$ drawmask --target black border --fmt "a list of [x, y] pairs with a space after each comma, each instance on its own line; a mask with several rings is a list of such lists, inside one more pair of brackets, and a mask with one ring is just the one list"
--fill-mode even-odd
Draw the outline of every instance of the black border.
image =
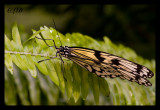
[[[27, 0], [27, 2], [23, 0], [6, 0], [4, 1], [0, 1], [1, 4], [0, 9], [1, 18], [1, 22], [3, 21], [3, 23], [1, 23], [1, 39], [0, 38], [1, 46], [1, 53], [1, 58], [4, 58], [4, 36], [3, 38], [4, 34], [3, 32], [2, 34], [2, 28], [4, 33], [4, 6], [6, 4], [35, 4], [36, 6], [37, 2], [39, 4], [51, 4], [51, 2], [54, 4], [78, 4], [76, 5], [81, 4], [120, 4], [124, 5], [129, 4], [155, 4], [156, 6], [156, 26], [156, 62], [156, 82], [157, 86], [159, 84], [158, 82], [160, 79], [159, 69], [157, 65], [160, 65], [159, 63], [160, 59], [158, 53], [159, 55], [158, 48], [160, 51], [160, 46], [157, 45], [159, 45], [159, 41], [158, 37], [160, 36], [159, 33], [159, 29], [158, 31], [159, 25], [158, 26], [159, 19], [160, 19], [158, 15], [160, 15], [158, 9], [158, 0], [127, 0], [129, 1], [123, 0], [95, 0], [97, 1], [89, 0], [73, 0], [67, 0], [63, 1], [57, 0], [56, 1], [52, 0], [53, 1], [47, 0], [43, 1], [33, 0]], [[142, 109], [149, 110], [158, 108], [159, 104], [160, 106], [159, 99], [160, 101], [160, 96], [159, 87], [156, 86], [156, 105], [154, 106], [104, 106], [99, 108], [102, 109], [116, 109], [123, 110], [125, 109], [129, 110]], [[1, 108], [5, 110], [8, 109], [6, 108], [11, 109], [12, 106], [6, 106], [4, 102], [4, 73], [2, 73], [0, 74], [1, 80], [1, 94], [0, 92], [1, 106], [2, 104], [2, 99], [3, 101], [3, 108]], [[34, 107], [34, 109], [47, 109], [49, 108], [45, 106], [43, 107]], [[95, 106], [91, 106], [90, 109], [96, 109]], [[57, 107], [56, 109], [67, 109], [65, 108]], [[3, 69], [4, 71], [4, 59], [3, 61], [3, 66], [1, 66]], [[25, 107], [19, 106], [20, 110], [21, 109]], [[51, 107], [50, 105], [51, 108], [48, 109], [53, 109], [52, 105]], [[29, 109], [33, 107], [31, 107], [26, 108]], [[82, 109], [81, 107], [78, 109]], [[69, 109], [72, 107], [68, 108]], [[89, 109], [88, 107], [87, 109]], [[97, 109], [99, 109], [98, 107]], [[2, 3], [3, 2], [3, 5]], [[17, 110], [17, 107], [16, 108]], [[152, 108], [153, 107], [155, 108]]]

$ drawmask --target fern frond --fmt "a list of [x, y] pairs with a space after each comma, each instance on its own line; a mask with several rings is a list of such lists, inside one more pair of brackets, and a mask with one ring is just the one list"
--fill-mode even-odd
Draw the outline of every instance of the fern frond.
[[[92, 100], [87, 98], [91, 90], [96, 104], [102, 104], [125, 105], [154, 105], [155, 99], [155, 94], [152, 93], [155, 92], [155, 77], [151, 79], [153, 85], [149, 88], [117, 78], [113, 79], [103, 78], [98, 77], [94, 74], [90, 73], [82, 68], [78, 66], [71, 61], [66, 60], [68, 59], [63, 58], [64, 62], [65, 71], [66, 72], [62, 73], [61, 60], [57, 58], [38, 63], [38, 61], [55, 57], [56, 53], [56, 49], [48, 47], [43, 40], [35, 39], [35, 35], [40, 38], [42, 37], [46, 39], [54, 39], [56, 46], [60, 47], [60, 42], [57, 36], [57, 33], [55, 29], [46, 27], [47, 26], [41, 27], [39, 31], [32, 30], [33, 34], [27, 41], [22, 44], [20, 35], [16, 24], [13, 25], [12, 32], [12, 36], [13, 40], [9, 40], [5, 34], [5, 64], [10, 73], [14, 75], [13, 67], [13, 63], [17, 65], [21, 70], [28, 70], [35, 79], [37, 77], [37, 73], [36, 66], [39, 71], [45, 75], [49, 75], [51, 79], [60, 89], [64, 95], [66, 90], [67, 99], [69, 100], [73, 97], [75, 103], [81, 98], [87, 101], [84, 103], [88, 104], [87, 100]], [[117, 46], [113, 43], [106, 37], [104, 37], [104, 41], [98, 41], [88, 36], [77, 33], [70, 34], [68, 33], [64, 36], [63, 34], [59, 33], [61, 41], [64, 46], [79, 46], [108, 52], [125, 58], [135, 62], [137, 62], [151, 69], [155, 74], [155, 60], [151, 65], [150, 61], [144, 59], [139, 56], [137, 56], [135, 52], [129, 48], [125, 47], [122, 45]], [[53, 41], [46, 41], [49, 45], [54, 46]], [[145, 102], [141, 100], [146, 99]], [[65, 81], [64, 76], [66, 79]]]

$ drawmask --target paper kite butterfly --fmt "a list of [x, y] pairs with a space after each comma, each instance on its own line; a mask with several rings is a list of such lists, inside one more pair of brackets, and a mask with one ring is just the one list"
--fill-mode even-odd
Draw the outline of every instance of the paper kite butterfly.
[[[138, 84], [148, 86], [152, 86], [151, 82], [146, 79], [154, 76], [153, 72], [146, 67], [136, 63], [132, 62], [128, 60], [115, 55], [109, 53], [91, 49], [80, 47], [75, 47], [61, 46], [58, 48], [55, 44], [54, 40], [52, 39], [43, 39], [44, 41], [47, 40], [52, 40], [54, 44], [54, 46], [50, 46], [45, 42], [49, 47], [55, 47], [56, 51], [57, 49], [56, 56], [55, 56], [56, 58], [58, 53], [63, 63], [62, 56], [74, 62], [80, 66], [84, 68], [90, 72], [92, 72], [101, 77], [108, 77], [112, 78], [119, 77], [122, 79], [125, 79], [133, 82], [137, 82]], [[41, 39], [43, 38], [40, 38], [36, 37], [36, 38]], [[45, 61], [43, 60], [42, 60], [38, 62]], [[58, 32], [57, 33], [58, 35]]]

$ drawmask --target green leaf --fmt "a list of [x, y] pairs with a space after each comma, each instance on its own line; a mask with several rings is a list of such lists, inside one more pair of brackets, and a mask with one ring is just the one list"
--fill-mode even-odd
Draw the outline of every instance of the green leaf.
[[99, 87], [103, 94], [108, 97], [110, 93], [109, 86], [107, 82], [104, 78], [99, 78], [99, 86], [101, 87]]
[[18, 57], [18, 55], [11, 55], [12, 60], [17, 66], [23, 70], [25, 70], [25, 69], [21, 64], [21, 62], [19, 62]]
[[73, 83], [73, 95], [75, 102], [75, 104], [78, 100], [80, 96], [80, 82], [81, 84], [80, 80], [80, 76], [78, 70], [77, 72], [78, 68], [77, 65], [73, 65], [72, 69], [73, 73], [73, 78], [74, 76]]
[[[28, 100], [29, 95], [28, 97], [28, 90], [27, 92], [28, 86], [26, 84], [25, 80], [23, 79], [24, 75], [19, 73], [21, 72], [17, 70], [19, 70], [19, 68], [17, 68], [16, 71], [14, 71], [13, 75], [17, 89], [17, 92], [19, 96], [18, 95], [19, 99], [23, 105], [30, 105], [29, 98]], [[16, 69], [16, 66], [15, 67]]]
[[42, 60], [41, 56], [39, 55], [38, 55], [34, 58], [33, 59], [34, 62], [38, 68], [43, 74], [48, 75], [49, 74], [47, 68], [45, 64], [45, 62], [38, 63], [38, 61]]
[[68, 99], [69, 100], [71, 98], [73, 90], [73, 83], [72, 79], [71, 70], [70, 68], [72, 67], [72, 62], [66, 62], [68, 63], [64, 63], [65, 71], [65, 75], [64, 76], [66, 79], [65, 84], [66, 84], [65, 88], [66, 86], [66, 91]]
[[[62, 70], [61, 72], [62, 68], [61, 67], [61, 62], [58, 60], [54, 59], [54, 64], [53, 62], [54, 66], [54, 67], [56, 71], [59, 81], [59, 86], [62, 92], [63, 94], [65, 90], [65, 86], [63, 74], [64, 74]], [[48, 66], [50, 65], [48, 64], [47, 64]], [[52, 74], [53, 74], [53, 73], [52, 72]]]
[[32, 55], [27, 54], [29, 55], [26, 55], [27, 60], [29, 64], [28, 67], [28, 68], [30, 72], [33, 77], [36, 77], [37, 75], [36, 66], [35, 68], [34, 62], [31, 56]]
[[5, 36], [5, 50], [13, 50], [13, 47], [10, 41], [6, 35]]
[[8, 72], [6, 68], [5, 69], [5, 75], [4, 73], [5, 77], [5, 82], [4, 87], [5, 91], [4, 89], [5, 96], [4, 94], [5, 101], [5, 104], [8, 105], [17, 105], [17, 90], [16, 90], [13, 78], [13, 75], [12, 75]]
[[[51, 61], [47, 61], [47, 68], [49, 72], [49, 75], [52, 81], [58, 86], [59, 86], [59, 81], [63, 81], [64, 80], [59, 80], [58, 76], [57, 75], [56, 71], [54, 67], [54, 64], [51, 62], [54, 60], [49, 60]], [[60, 85], [63, 87], [61, 87], [63, 91], [64, 89], [64, 83]]]
[[83, 100], [85, 100], [87, 96], [89, 91], [89, 87], [88, 76], [88, 71], [84, 69], [83, 69], [81, 73], [82, 73], [81, 76], [81, 91]]
[[93, 74], [93, 76], [92, 74], [90, 78], [92, 79], [91, 82], [92, 80], [91, 84], [92, 83], [91, 89], [92, 88], [93, 93], [96, 104], [97, 106], [99, 103], [99, 84], [97, 75]]
[[115, 92], [115, 97], [116, 105], [120, 105], [120, 103], [119, 92], [116, 85], [114, 83], [113, 88]]
[[11, 73], [12, 75], [13, 73], [13, 67], [12, 58], [10, 54], [8, 53], [6, 54], [5, 55], [5, 64], [8, 69]]
[[21, 55], [20, 54], [16, 54], [17, 59], [20, 64], [22, 67], [21, 69], [23, 70], [27, 70], [28, 69], [27, 66], [29, 66], [25, 64], [28, 64], [24, 62], [25, 57], [21, 58]]
[[15, 22], [12, 28], [12, 36], [13, 40], [17, 45], [18, 46], [20, 51], [23, 50], [23, 49], [20, 36], [17, 25]]

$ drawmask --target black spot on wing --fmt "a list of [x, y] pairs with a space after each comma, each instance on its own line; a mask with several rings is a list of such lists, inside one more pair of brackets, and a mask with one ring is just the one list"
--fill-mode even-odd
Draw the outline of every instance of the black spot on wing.
[[114, 78], [115, 76], [110, 74], [109, 76], [110, 78]]
[[145, 86], [152, 86], [152, 82], [151, 84], [148, 80], [148, 83], [147, 81]]
[[148, 71], [148, 78], [150, 78], [154, 76], [153, 72], [148, 69], [149, 73]]
[[87, 70], [88, 65], [84, 65], [84, 66]]
[[135, 79], [131, 78], [130, 77], [129, 81], [133, 81]]
[[92, 68], [92, 72], [95, 73], [96, 71], [96, 70]]
[[89, 66], [93, 69], [92, 70], [91, 72], [95, 73], [97, 71], [91, 66]]
[[100, 68], [100, 71], [97, 72], [103, 73], [104, 71], [104, 70]]
[[99, 51], [95, 51], [95, 54], [93, 55], [95, 55], [97, 59], [100, 59], [98, 60], [102, 62], [106, 59], [102, 57], [100, 55], [101, 52]]
[[112, 64], [119, 65], [120, 65], [119, 60], [115, 59], [110, 60], [112, 61]]
[[100, 65], [100, 62], [94, 61], [94, 63], [97, 63], [95, 64]]
[[140, 78], [139, 74], [138, 76], [137, 74], [135, 77], [135, 81], [136, 79], [138, 81]]
[[[88, 71], [92, 72], [93, 71], [89, 69], [90, 67], [90, 65], [84, 65], [84, 66]], [[91, 67], [91, 69], [92, 69], [92, 68]]]
[[144, 66], [138, 65], [137, 66], [137, 73], [140, 73], [143, 67]]
[[113, 66], [112, 66], [116, 71], [118, 68]]

